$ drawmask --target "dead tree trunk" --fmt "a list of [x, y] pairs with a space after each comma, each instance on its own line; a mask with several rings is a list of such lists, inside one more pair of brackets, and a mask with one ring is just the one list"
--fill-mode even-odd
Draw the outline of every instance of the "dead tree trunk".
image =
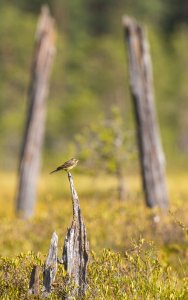
[[50, 75], [55, 49], [55, 37], [54, 22], [52, 18], [50, 17], [48, 8], [45, 5], [42, 9], [38, 23], [32, 68], [31, 77], [31, 81], [28, 96], [28, 108], [27, 117], [23, 142], [21, 153], [19, 171], [19, 184], [16, 199], [16, 210], [22, 217], [26, 218], [32, 215], [34, 208], [36, 193], [36, 188], [40, 166], [41, 152], [44, 136], [46, 109], [46, 102], [48, 94], [49, 77]]
[[51, 293], [52, 285], [55, 279], [57, 271], [57, 264], [58, 246], [58, 237], [56, 233], [54, 232], [52, 236], [49, 251], [48, 256], [44, 265], [43, 274], [43, 289], [42, 287], [43, 296], [46, 297]]
[[136, 119], [137, 135], [140, 159], [142, 174], [144, 193], [145, 191], [145, 198], [147, 206], [151, 207], [158, 206], [165, 210], [168, 206], [168, 197], [165, 177], [164, 156], [161, 143], [159, 129], [157, 121], [154, 100], [152, 68], [148, 42], [144, 29], [129, 17], [123, 17], [123, 24], [125, 32], [125, 38], [127, 42], [128, 48], [130, 83]]
[[72, 278], [76, 286], [71, 292], [70, 296], [64, 297], [67, 299], [73, 299], [76, 295], [80, 299], [84, 294], [86, 290], [86, 276], [88, 260], [89, 250], [89, 244], [87, 240], [86, 230], [81, 214], [79, 199], [76, 190], [75, 190], [73, 181], [70, 171], [68, 175], [72, 197], [73, 211], [73, 219], [71, 227], [68, 229], [64, 244], [62, 259], [66, 270], [70, 278]]

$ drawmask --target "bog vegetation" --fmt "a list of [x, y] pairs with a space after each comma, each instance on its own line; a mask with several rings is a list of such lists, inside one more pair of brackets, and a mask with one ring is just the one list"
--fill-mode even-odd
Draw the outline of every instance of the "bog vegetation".
[[[32, 267], [36, 264], [42, 267], [47, 255], [51, 234], [55, 230], [59, 237], [59, 258], [61, 254], [66, 230], [70, 223], [72, 211], [69, 189], [66, 174], [50, 178], [49, 171], [67, 159], [74, 156], [80, 159], [80, 166], [74, 172], [74, 179], [80, 201], [91, 249], [87, 280], [88, 286], [85, 299], [188, 299], [188, 271], [187, 267], [188, 253], [188, 226], [187, 222], [188, 204], [187, 174], [188, 158], [188, 141], [187, 137], [188, 125], [187, 57], [188, 39], [186, 0], [179, 5], [177, 1], [142, 1], [116, 1], [89, 1], [83, 0], [79, 2], [52, 0], [47, 1], [57, 22], [58, 46], [48, 104], [47, 128], [43, 156], [43, 174], [40, 179], [38, 198], [35, 216], [27, 221], [16, 218], [14, 214], [16, 182], [16, 169], [25, 118], [26, 98], [33, 46], [33, 39], [40, 6], [45, 1], [1, 1], [0, 18], [0, 76], [1, 80], [0, 99], [0, 137], [1, 141], [0, 154], [0, 181], [2, 185], [0, 192], [0, 299], [28, 299], [28, 286]], [[121, 18], [124, 13], [132, 14], [147, 25], [153, 62], [156, 102], [167, 163], [167, 176], [169, 189], [170, 211], [165, 214], [145, 207], [140, 182], [133, 122], [128, 85], [128, 75], [121, 23]], [[53, 286], [52, 299], [60, 299], [72, 286], [66, 287], [66, 271], [59, 265], [57, 276]], [[124, 201], [119, 201], [117, 169], [121, 167], [121, 178], [125, 184], [124, 189]], [[121, 138], [121, 147], [117, 148], [111, 141]], [[39, 283], [42, 285], [42, 275]]]
[[[86, 176], [75, 174], [74, 178], [80, 198], [82, 213], [86, 226], [91, 250], [87, 281], [88, 285], [86, 299], [157, 299], [186, 299], [188, 294], [187, 287], [187, 237], [186, 218], [188, 209], [186, 200], [187, 194], [187, 175], [169, 176], [169, 183], [171, 198], [171, 211], [166, 216], [156, 211], [152, 211], [145, 207], [138, 180], [135, 181], [135, 176], [127, 176], [128, 194], [126, 202], [120, 202], [117, 198], [116, 185], [113, 176]], [[63, 244], [66, 231], [71, 222], [72, 209], [68, 183], [66, 174], [61, 174], [55, 178], [46, 175], [41, 179], [38, 205], [35, 218], [26, 222], [13, 217], [13, 197], [12, 192], [15, 181], [14, 177], [10, 174], [6, 176], [1, 175], [1, 180], [6, 188], [1, 193], [1, 207], [0, 214], [1, 218], [0, 241], [1, 249], [0, 270], [0, 288], [2, 299], [28, 299], [27, 293], [31, 270], [34, 264], [42, 266], [46, 258], [52, 233], [55, 229], [59, 236], [59, 252], [57, 256], [61, 257]], [[66, 273], [62, 266], [59, 266], [57, 276], [53, 288], [52, 299], [58, 299], [70, 288], [65, 285]], [[160, 223], [153, 223], [153, 217], [158, 213], [161, 219]], [[42, 286], [42, 280], [40, 276], [40, 283]]]

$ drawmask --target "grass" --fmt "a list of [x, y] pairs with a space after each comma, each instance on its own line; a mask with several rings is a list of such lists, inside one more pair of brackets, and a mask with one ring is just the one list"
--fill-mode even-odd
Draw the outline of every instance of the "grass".
[[[168, 181], [170, 200], [170, 211], [165, 215], [158, 211], [153, 211], [145, 207], [138, 177], [129, 175], [125, 179], [127, 183], [127, 200], [121, 204], [117, 199], [116, 188], [116, 182], [114, 178], [109, 176], [102, 176], [92, 177], [74, 174], [74, 182], [80, 199], [82, 211], [92, 252], [88, 278], [89, 285], [87, 299], [184, 299], [187, 292], [186, 287], [188, 272], [187, 261], [188, 257], [187, 238], [188, 188], [187, 189], [188, 175], [183, 173], [177, 173], [168, 175]], [[53, 176], [43, 175], [39, 183], [38, 200], [34, 217], [27, 221], [17, 219], [14, 215], [14, 198], [16, 183], [16, 176], [12, 174], [1, 174], [0, 178], [3, 188], [0, 192], [0, 216], [1, 220], [0, 237], [1, 266], [10, 265], [10, 277], [25, 266], [25, 270], [20, 278], [20, 283], [26, 276], [25, 286], [18, 292], [19, 298], [13, 299], [23, 299], [23, 295], [27, 289], [30, 271], [33, 263], [40, 257], [41, 265], [47, 255], [51, 234], [55, 230], [59, 237], [59, 255], [60, 257], [67, 228], [71, 222], [72, 211], [68, 180], [65, 173]], [[0, 271], [1, 289], [6, 284], [10, 296], [17, 283], [8, 284], [4, 275]], [[157, 226], [153, 221], [153, 216], [157, 213], [161, 220]], [[56, 299], [59, 292], [58, 287], [52, 299]], [[100, 276], [96, 275], [100, 268]], [[16, 258], [17, 266], [13, 263]], [[92, 296], [94, 290], [96, 297]], [[22, 258], [19, 253], [24, 253]]]

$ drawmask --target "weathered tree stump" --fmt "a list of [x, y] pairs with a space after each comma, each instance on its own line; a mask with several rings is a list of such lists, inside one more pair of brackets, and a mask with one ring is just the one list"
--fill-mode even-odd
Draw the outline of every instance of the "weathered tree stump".
[[87, 240], [86, 229], [82, 217], [80, 208], [79, 199], [76, 190], [75, 191], [73, 180], [70, 172], [68, 172], [68, 178], [70, 183], [70, 187], [72, 196], [73, 212], [73, 219], [71, 227], [68, 229], [64, 244], [62, 259], [64, 264], [64, 267], [67, 272], [70, 279], [74, 282], [76, 287], [72, 290], [70, 296], [64, 297], [67, 299], [73, 299], [76, 295], [80, 299], [84, 294], [86, 290], [86, 277], [87, 267], [89, 256], [89, 244]]
[[39, 266], [37, 266], [35, 265], [32, 270], [30, 279], [29, 288], [29, 292], [27, 293], [35, 295], [39, 295], [39, 272], [40, 274]]
[[27, 218], [33, 214], [36, 195], [36, 189], [40, 166], [42, 143], [43, 145], [45, 127], [46, 107], [46, 102], [48, 94], [49, 79], [55, 51], [55, 35], [54, 22], [49, 13], [48, 7], [44, 6], [42, 9], [38, 23], [32, 68], [31, 75], [31, 81], [28, 96], [28, 106], [27, 117], [20, 159], [19, 174], [19, 181], [16, 199], [16, 212], [23, 217]]
[[43, 274], [43, 287], [42, 289], [43, 295], [45, 298], [49, 294], [51, 293], [52, 285], [55, 279], [57, 271], [57, 264], [58, 246], [58, 237], [56, 233], [54, 232], [52, 236], [49, 251], [48, 256], [44, 265]]
[[148, 42], [145, 30], [132, 19], [129, 17], [123, 17], [123, 24], [125, 32], [125, 37], [128, 47], [128, 55], [131, 91], [134, 105], [137, 132], [137, 136], [142, 175], [143, 186], [145, 194], [146, 205], [150, 207], [158, 206], [164, 210], [168, 208], [168, 196], [165, 175], [165, 161], [160, 138], [160, 134], [157, 119], [155, 108], [153, 87], [152, 68]]

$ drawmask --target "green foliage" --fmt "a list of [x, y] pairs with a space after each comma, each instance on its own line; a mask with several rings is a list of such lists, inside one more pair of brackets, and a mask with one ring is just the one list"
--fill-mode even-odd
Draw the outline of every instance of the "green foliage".
[[21, 134], [23, 131], [23, 121], [24, 121], [26, 88], [29, 81], [29, 73], [33, 44], [33, 40], [35, 28], [35, 23], [36, 19], [29, 15], [24, 18], [23, 14], [16, 8], [9, 6], [7, 7], [3, 7], [0, 12], [0, 31], [1, 41], [0, 52], [1, 62], [0, 75], [2, 88], [0, 91], [0, 98], [1, 128], [0, 132], [1, 148], [4, 149], [0, 154], [7, 157], [7, 167], [10, 168], [15, 164], [15, 154], [18, 155], [19, 149], [18, 145], [21, 143]]
[[176, 28], [183, 24], [188, 23], [188, 17], [187, 2], [186, 0], [182, 0], [181, 3], [177, 0], [167, 0], [165, 4], [165, 8], [162, 20], [163, 27], [164, 29], [168, 34], [173, 32], [177, 29]]
[[[181, 147], [182, 141], [181, 135], [183, 135], [183, 143], [187, 125], [185, 113], [186, 109], [186, 97], [186, 67], [184, 71], [186, 52], [186, 26], [184, 30], [185, 38], [182, 39], [182, 29], [178, 27], [174, 34], [167, 39], [160, 30], [163, 18], [168, 21], [167, 11], [179, 16], [177, 10], [183, 10], [180, 6], [166, 10], [168, 5], [161, 1], [119, 1], [118, 4], [112, 1], [71, 1], [50, 0], [49, 2], [57, 23], [58, 34], [57, 53], [53, 70], [48, 105], [48, 111], [46, 137], [44, 152], [44, 160], [47, 167], [57, 157], [67, 156], [69, 147], [73, 148], [74, 136], [78, 134], [83, 135], [85, 127], [91, 127], [93, 123], [99, 123], [101, 116], [107, 120], [113, 105], [119, 106], [128, 128], [133, 126], [128, 83], [128, 68], [121, 24], [121, 18], [124, 13], [128, 13], [137, 17], [138, 21], [143, 20], [149, 29], [149, 38], [151, 45], [156, 96], [156, 102], [161, 128], [162, 136], [168, 161], [179, 166], [187, 161], [185, 147]], [[16, 0], [2, 3], [0, 14], [0, 33], [1, 37], [0, 54], [0, 76], [1, 80], [0, 103], [0, 110], [2, 117], [0, 121], [0, 133], [1, 145], [0, 149], [1, 167], [12, 168], [16, 166], [22, 137], [25, 117], [27, 92], [29, 81], [35, 30], [39, 8], [43, 1], [29, 1]], [[178, 16], [175, 24], [182, 24]], [[182, 102], [184, 109], [179, 104], [179, 98]]]
[[0, 259], [0, 289], [1, 299], [27, 299], [29, 280], [29, 276], [27, 275], [31, 274], [32, 267], [34, 263], [40, 263], [40, 258], [37, 256], [31, 253], [27, 254], [22, 254], [23, 253], [20, 254], [14, 258], [2, 257]]
[[80, 160], [85, 164], [85, 167], [91, 170], [101, 172], [109, 172], [115, 174], [119, 172], [123, 173], [123, 168], [128, 166], [133, 160], [136, 151], [134, 146], [133, 135], [130, 130], [128, 130], [124, 124], [124, 120], [122, 114], [117, 106], [114, 106], [111, 110], [110, 116], [106, 120], [102, 120], [97, 123], [91, 124], [91, 126], [85, 129], [84, 135], [79, 133], [76, 137], [76, 141]]
[[[156, 294], [159, 299], [184, 299], [188, 296], [187, 285], [187, 281], [186, 277], [180, 280], [170, 266], [160, 261], [155, 251], [152, 243], [148, 243], [141, 239], [137, 244], [133, 244], [131, 249], [122, 254], [110, 250], [104, 249], [102, 253], [98, 254], [93, 251], [90, 260], [87, 279], [87, 291], [84, 299], [107, 299], [111, 300], [116, 299], [156, 299]], [[19, 255], [14, 258], [10, 258], [0, 257], [0, 289], [1, 299], [33, 299], [33, 297], [28, 295], [28, 288], [30, 276], [33, 265], [37, 265], [42, 266], [45, 258], [40, 254], [29, 253]], [[58, 266], [58, 272], [50, 299], [60, 299], [62, 295], [71, 291], [71, 284], [67, 287], [65, 286], [66, 278], [66, 273], [62, 266]], [[42, 274], [40, 274], [40, 290], [42, 286]], [[37, 299], [42, 299], [42, 297], [37, 297]]]
[[132, 249], [126, 252], [124, 256], [109, 250], [104, 250], [101, 256], [98, 257], [94, 252], [93, 255], [94, 259], [89, 268], [89, 286], [86, 298], [93, 299], [95, 293], [96, 299], [156, 299], [156, 294], [159, 299], [185, 299], [187, 295], [187, 279], [182, 280], [182, 284], [178, 284], [176, 275], [169, 266], [161, 264], [153, 248], [152, 243], [146, 243], [142, 238], [138, 244], [133, 245]]
[[[35, 265], [39, 266], [39, 277], [40, 291], [42, 288], [42, 275], [43, 265], [45, 261], [45, 257], [39, 253], [36, 255], [30, 252], [26, 254], [21, 253], [14, 258], [0, 257], [0, 291], [1, 299], [16, 299], [14, 300], [21, 299], [44, 299], [41, 292], [40, 296], [33, 296], [28, 293], [30, 277], [33, 266]], [[56, 280], [55, 288], [52, 292], [50, 296], [51, 299], [59, 299], [66, 291], [65, 285], [66, 277], [66, 273], [62, 265], [59, 265]], [[71, 289], [71, 284], [67, 287]]]

